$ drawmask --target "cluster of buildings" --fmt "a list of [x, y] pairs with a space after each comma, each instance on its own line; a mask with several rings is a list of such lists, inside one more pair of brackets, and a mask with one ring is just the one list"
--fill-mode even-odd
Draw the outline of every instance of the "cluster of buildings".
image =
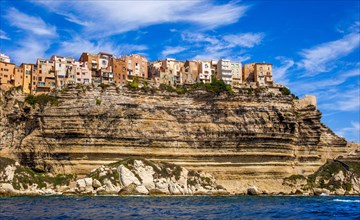
[[36, 94], [49, 92], [54, 89], [61, 89], [68, 84], [115, 84], [118, 86], [124, 86], [133, 80], [135, 76], [141, 79], [149, 80], [155, 85], [165, 84], [173, 86], [182, 85], [190, 85], [198, 82], [211, 83], [212, 78], [215, 77], [222, 80], [227, 84], [233, 87], [241, 87], [244, 85], [263, 86], [274, 87], [272, 76], [272, 64], [264, 63], [251, 63], [242, 65], [241, 63], [224, 59], [207, 61], [201, 60], [191, 60], [181, 61], [169, 58], [152, 62], [148, 62], [147, 58], [136, 54], [117, 57], [111, 54], [103, 52], [97, 54], [82, 53], [79, 59], [75, 60], [73, 57], [53, 56], [49, 59], [37, 59], [35, 64], [24, 63], [18, 66], [10, 62], [10, 58], [4, 54], [0, 54], [0, 89], [4, 90], [8, 90], [13, 87], [21, 87], [24, 93]]

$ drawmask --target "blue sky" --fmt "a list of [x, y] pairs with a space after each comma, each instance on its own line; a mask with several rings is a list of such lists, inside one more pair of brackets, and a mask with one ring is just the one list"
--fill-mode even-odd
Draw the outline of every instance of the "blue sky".
[[10, 55], [14, 63], [19, 64], [25, 62], [35, 63], [36, 58], [49, 58], [52, 54], [78, 57], [83, 52], [96, 53], [100, 51], [109, 52], [117, 56], [124, 54], [137, 53], [147, 56], [150, 61], [170, 57], [182, 60], [189, 59], [211, 59], [226, 58], [244, 63], [262, 61], [273, 63], [275, 81], [285, 85], [301, 98], [306, 94], [317, 95], [319, 109], [323, 112], [322, 121], [340, 135], [351, 141], [360, 142], [360, 20], [360, 1], [309, 1], [161, 1], [71, 1], [1, 0], [0, 15], [0, 52]]

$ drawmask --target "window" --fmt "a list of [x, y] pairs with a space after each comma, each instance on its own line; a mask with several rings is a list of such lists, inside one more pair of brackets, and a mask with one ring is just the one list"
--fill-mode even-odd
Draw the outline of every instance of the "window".
[[107, 64], [106, 60], [103, 60], [102, 63], [102, 65], [106, 65]]
[[57, 65], [60, 67], [61, 67], [61, 64]]

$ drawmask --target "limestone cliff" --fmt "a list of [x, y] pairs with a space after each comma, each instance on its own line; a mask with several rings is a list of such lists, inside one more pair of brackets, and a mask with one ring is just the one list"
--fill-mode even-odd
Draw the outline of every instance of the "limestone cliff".
[[199, 170], [213, 174], [219, 183], [231, 192], [242, 193], [251, 185], [270, 192], [278, 192], [283, 183], [283, 178], [293, 175], [308, 175], [314, 172], [328, 160], [351, 150], [345, 140], [337, 136], [320, 121], [322, 115], [313, 105], [298, 109], [291, 96], [277, 95], [263, 91], [243, 91], [233, 94], [223, 93], [218, 95], [201, 91], [193, 91], [183, 94], [146, 90], [135, 91], [111, 86], [106, 88], [74, 86], [56, 94], [58, 102], [54, 105], [44, 103], [31, 106], [24, 102], [24, 95], [16, 92], [1, 96], [0, 155], [16, 159], [22, 164], [37, 170], [47, 170], [59, 173], [85, 175], [91, 170], [103, 164], [108, 164], [132, 156], [142, 157], [150, 160], [175, 163], [191, 170]]

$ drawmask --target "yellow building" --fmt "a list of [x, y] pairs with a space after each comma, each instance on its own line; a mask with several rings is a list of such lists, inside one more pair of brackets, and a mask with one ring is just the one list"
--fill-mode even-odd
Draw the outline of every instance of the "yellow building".
[[34, 64], [25, 64], [23, 62], [20, 66], [23, 71], [23, 92], [27, 94], [30, 94], [31, 92], [32, 79], [32, 75], [36, 75], [35, 74]]
[[15, 66], [14, 71], [13, 77], [14, 77], [13, 83], [13, 87], [23, 87], [23, 69], [20, 67]]
[[0, 61], [0, 89], [6, 91], [13, 87], [15, 78], [14, 77], [14, 71], [16, 66], [15, 64], [6, 62]]
[[272, 86], [273, 84], [272, 71], [272, 64], [266, 63], [248, 63], [250, 64], [245, 64], [243, 68], [243, 81], [249, 83], [254, 82], [259, 86]]

